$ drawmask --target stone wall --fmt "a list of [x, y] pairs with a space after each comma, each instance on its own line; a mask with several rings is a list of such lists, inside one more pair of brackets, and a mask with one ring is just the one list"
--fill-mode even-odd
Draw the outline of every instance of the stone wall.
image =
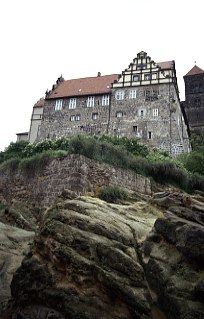
[[32, 172], [29, 174], [21, 173], [3, 168], [0, 169], [0, 203], [10, 203], [14, 200], [22, 202], [26, 204], [41, 208], [45, 208], [53, 204], [58, 196], [61, 194], [64, 189], [70, 189], [81, 195], [88, 192], [97, 193], [103, 186], [110, 185], [117, 185], [123, 188], [141, 193], [151, 195], [151, 186], [150, 179], [134, 173], [135, 172], [115, 168], [107, 164], [101, 164], [80, 155], [70, 155], [64, 158], [59, 158], [51, 160], [49, 164], [47, 164], [41, 172], [36, 173]]
[[[178, 99], [174, 83], [150, 85], [146, 86], [116, 88], [112, 90], [109, 134], [114, 135], [140, 138], [141, 142], [153, 147], [166, 151], [174, 155], [189, 151], [189, 142], [186, 128], [181, 111], [179, 99]], [[122, 91], [124, 94], [124, 100], [117, 100], [115, 97], [118, 91]], [[136, 91], [136, 98], [131, 98], [129, 97], [131, 89]], [[147, 96], [147, 92], [154, 93], [156, 96]], [[120, 113], [120, 117], [116, 116]]]
[[88, 96], [77, 97], [76, 102], [76, 107], [70, 110], [69, 106], [70, 98], [63, 98], [62, 110], [55, 110], [56, 99], [46, 99], [45, 102], [42, 121], [37, 140], [39, 141], [43, 140], [47, 138], [53, 139], [54, 138], [58, 138], [62, 136], [70, 136], [78, 134], [84, 134], [88, 135], [97, 134], [107, 134], [108, 127], [109, 113], [109, 105], [102, 105], [103, 95], [94, 95], [94, 106], [87, 107], [87, 102]]

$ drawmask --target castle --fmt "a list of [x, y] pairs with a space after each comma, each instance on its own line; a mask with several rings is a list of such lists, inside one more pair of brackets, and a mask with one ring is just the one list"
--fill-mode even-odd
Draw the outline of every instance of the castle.
[[69, 80], [65, 81], [61, 76], [53, 86], [51, 90], [46, 92], [45, 98], [40, 99], [33, 107], [29, 137], [29, 142], [41, 141], [45, 139], [54, 139], [63, 136], [70, 136], [78, 134], [98, 135], [107, 134], [117, 136], [137, 137], [144, 143], [153, 148], [164, 150], [174, 155], [190, 151], [189, 137], [187, 128], [189, 116], [186, 116], [184, 111], [187, 107], [185, 103], [181, 104], [179, 97], [175, 65], [174, 61], [156, 63], [142, 50], [128, 67], [120, 75], [116, 74], [101, 76], [100, 71], [96, 77], [92, 77]]

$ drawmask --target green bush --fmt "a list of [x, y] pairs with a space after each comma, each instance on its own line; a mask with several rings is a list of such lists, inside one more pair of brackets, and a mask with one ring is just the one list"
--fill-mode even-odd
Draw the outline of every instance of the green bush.
[[194, 190], [198, 190], [204, 192], [204, 177], [198, 174], [193, 174], [189, 176], [188, 185], [188, 190], [189, 192], [193, 192]]
[[19, 163], [20, 165], [21, 159], [19, 158], [11, 158], [7, 160], [2, 163], [0, 167], [3, 169], [6, 168], [13, 172], [14, 171], [18, 169], [19, 167]]
[[134, 138], [121, 137], [117, 137], [104, 135], [100, 137], [99, 136], [98, 140], [103, 142], [103, 141], [116, 145], [120, 146], [127, 150], [129, 152], [137, 156], [140, 156], [145, 157], [149, 154], [149, 150], [147, 146], [139, 143], [138, 139]]
[[61, 154], [61, 152], [49, 151], [47, 151], [40, 154], [37, 154], [31, 157], [22, 159], [19, 165], [19, 167], [22, 173], [23, 173], [29, 177], [33, 176], [37, 173], [42, 172], [45, 167], [50, 161], [51, 159], [55, 157], [59, 157]]
[[99, 198], [107, 202], [113, 203], [117, 203], [119, 201], [127, 199], [127, 193], [123, 190], [116, 186], [108, 186], [104, 188], [103, 188], [99, 194]]

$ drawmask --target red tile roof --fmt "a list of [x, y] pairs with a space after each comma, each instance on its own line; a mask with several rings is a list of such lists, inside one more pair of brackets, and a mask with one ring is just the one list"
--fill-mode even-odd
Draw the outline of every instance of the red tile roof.
[[174, 61], [167, 61], [165, 62], [161, 62], [155, 63], [160, 67], [161, 67], [162, 70], [167, 69], [172, 69]]
[[36, 104], [35, 102], [34, 107], [43, 107], [44, 105], [44, 103], [45, 101], [43, 97], [41, 98], [40, 99]]
[[115, 74], [111, 75], [93, 77], [74, 79], [60, 82], [56, 88], [50, 92], [50, 94], [46, 97], [51, 98], [69, 97], [72, 96], [81, 96], [86, 95], [103, 94], [110, 93], [111, 89], [111, 85], [114, 81], [118, 79], [118, 75]]
[[188, 76], [200, 74], [204, 73], [204, 71], [196, 65], [184, 76]]

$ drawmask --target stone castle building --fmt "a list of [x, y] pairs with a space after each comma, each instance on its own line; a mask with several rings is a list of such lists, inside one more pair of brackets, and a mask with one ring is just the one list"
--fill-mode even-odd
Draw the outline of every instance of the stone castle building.
[[40, 141], [48, 138], [53, 139], [63, 136], [70, 136], [78, 134], [90, 134], [97, 135], [106, 134], [118, 136], [137, 137], [144, 143], [152, 147], [167, 151], [174, 155], [184, 152], [188, 152], [190, 148], [187, 128], [180, 104], [175, 65], [174, 61], [155, 63], [146, 53], [141, 51], [128, 67], [119, 75], [116, 74], [101, 76], [100, 72], [96, 77], [83, 78], [65, 81], [61, 76], [53, 86], [51, 91], [47, 91], [45, 98], [40, 100], [34, 105], [29, 136], [29, 142]]
[[189, 126], [190, 131], [193, 132], [199, 132], [202, 127], [204, 127], [204, 71], [197, 66], [196, 65], [184, 76], [185, 88], [185, 102], [182, 102], [182, 106], [184, 107], [185, 112]]

